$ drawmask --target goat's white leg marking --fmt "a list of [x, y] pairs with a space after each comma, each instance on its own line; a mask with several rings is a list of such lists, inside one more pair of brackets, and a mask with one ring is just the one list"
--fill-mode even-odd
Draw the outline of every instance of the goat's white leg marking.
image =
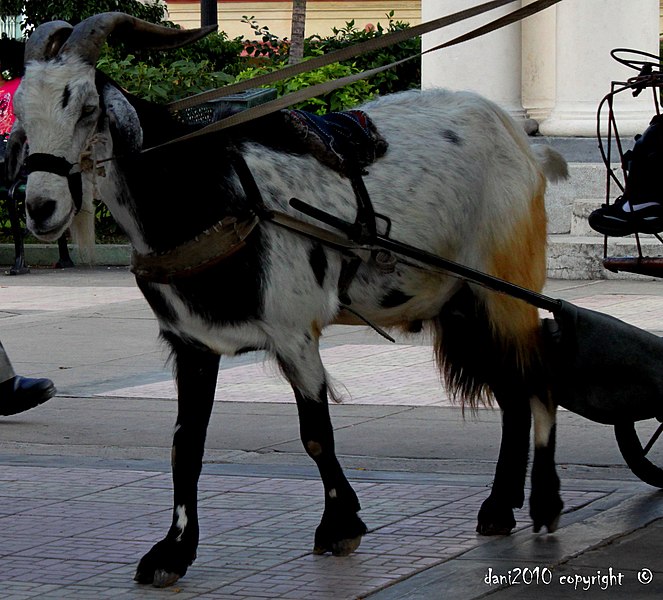
[[529, 400], [534, 421], [535, 450], [531, 476], [532, 486], [530, 497], [530, 514], [533, 520], [534, 532], [538, 533], [544, 526], [550, 534], [557, 529], [563, 507], [563, 503], [559, 493], [560, 485], [554, 462], [556, 407], [551, 403], [547, 406], [541, 398], [533, 397]]
[[186, 508], [183, 504], [176, 507], [177, 520], [176, 525], [179, 530], [180, 530], [180, 534], [177, 536], [176, 541], [181, 541], [183, 534], [188, 522], [188, 518], [186, 514]]
[[549, 443], [550, 434], [555, 424], [555, 415], [550, 412], [538, 397], [531, 397], [530, 404], [534, 425], [534, 440], [536, 448], [547, 447]]

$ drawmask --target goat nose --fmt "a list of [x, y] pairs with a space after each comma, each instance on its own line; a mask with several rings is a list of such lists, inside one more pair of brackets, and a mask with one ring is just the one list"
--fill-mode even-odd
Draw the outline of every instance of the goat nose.
[[27, 204], [27, 211], [29, 215], [35, 223], [42, 223], [48, 220], [53, 214], [56, 208], [56, 204], [55, 200], [43, 198], [39, 198]]

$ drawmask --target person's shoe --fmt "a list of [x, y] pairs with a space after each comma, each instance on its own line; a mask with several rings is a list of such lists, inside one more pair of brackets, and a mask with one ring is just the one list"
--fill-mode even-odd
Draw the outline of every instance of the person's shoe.
[[26, 411], [39, 405], [45, 402], [54, 396], [56, 392], [56, 388], [51, 380], [47, 379], [28, 378], [19, 376], [15, 377], [0, 384], [0, 415], [5, 416], [13, 415]]
[[644, 233], [651, 234], [663, 232], [663, 205], [658, 202], [645, 202], [635, 205], [621, 197], [613, 204], [605, 205], [591, 213], [588, 218], [589, 225], [596, 231], [608, 236], [620, 237], [636, 233]]

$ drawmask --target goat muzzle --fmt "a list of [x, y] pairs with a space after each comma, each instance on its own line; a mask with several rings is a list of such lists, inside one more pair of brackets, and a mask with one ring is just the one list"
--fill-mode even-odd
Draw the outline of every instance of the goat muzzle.
[[77, 163], [71, 163], [63, 157], [42, 153], [29, 154], [24, 163], [28, 175], [34, 172], [46, 172], [61, 176], [67, 179], [69, 189], [75, 208], [76, 214], [81, 211], [82, 203], [82, 185], [81, 170], [71, 172]]

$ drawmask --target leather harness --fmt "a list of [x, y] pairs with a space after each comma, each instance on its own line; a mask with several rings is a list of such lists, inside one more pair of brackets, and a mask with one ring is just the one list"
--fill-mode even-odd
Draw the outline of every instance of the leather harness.
[[[282, 112], [282, 116], [292, 134], [298, 149], [313, 156], [324, 165], [334, 169], [349, 179], [357, 201], [357, 215], [354, 223], [350, 226], [340, 220], [332, 225], [341, 230], [340, 234], [304, 221], [284, 212], [267, 209], [257, 183], [240, 151], [236, 148], [231, 150], [230, 161], [246, 196], [249, 212], [243, 217], [227, 216], [194, 238], [167, 251], [141, 254], [134, 250], [132, 257], [132, 272], [143, 280], [165, 283], [199, 273], [208, 268], [219, 264], [245, 246], [247, 239], [260, 222], [268, 222], [313, 239], [342, 252], [344, 257], [339, 282], [339, 293], [343, 304], [351, 304], [347, 291], [361, 262], [369, 259], [371, 255], [368, 245], [374, 241], [377, 231], [376, 214], [363, 180], [364, 168], [387, 151], [388, 144], [377, 131], [366, 114], [357, 110], [346, 113], [333, 113], [324, 118], [299, 111]], [[293, 199], [290, 204], [316, 218], [315, 209]]]

